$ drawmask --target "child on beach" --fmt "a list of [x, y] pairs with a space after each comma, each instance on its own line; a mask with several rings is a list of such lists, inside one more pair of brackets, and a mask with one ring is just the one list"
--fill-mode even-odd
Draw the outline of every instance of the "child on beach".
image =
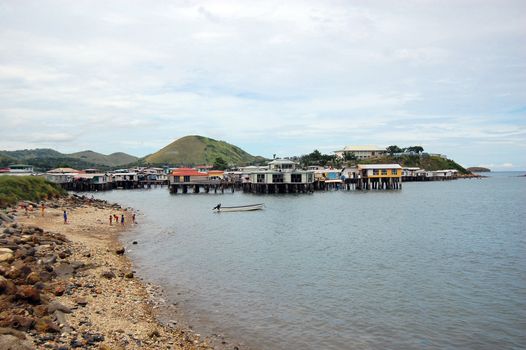
[[135, 217], [136, 219], [136, 215], [134, 212], [132, 215], [132, 220], [133, 224], [136, 224]]
[[45, 206], [44, 203], [41, 203], [41, 216], [44, 217]]
[[109, 218], [109, 223], [111, 227], [112, 225], [113, 217], [110, 213]]
[[121, 225], [124, 225], [124, 214], [121, 214]]
[[68, 216], [66, 210], [63, 211], [64, 224], [67, 224], [68, 222]]

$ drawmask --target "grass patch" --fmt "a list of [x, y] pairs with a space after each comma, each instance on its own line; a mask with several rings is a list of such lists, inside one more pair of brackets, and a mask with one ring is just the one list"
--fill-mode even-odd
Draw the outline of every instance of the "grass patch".
[[27, 200], [37, 202], [42, 200], [54, 198], [66, 195], [66, 191], [59, 187], [47, 181], [43, 177], [27, 176], [0, 176], [0, 209], [12, 205], [16, 205], [17, 202], [21, 200]]

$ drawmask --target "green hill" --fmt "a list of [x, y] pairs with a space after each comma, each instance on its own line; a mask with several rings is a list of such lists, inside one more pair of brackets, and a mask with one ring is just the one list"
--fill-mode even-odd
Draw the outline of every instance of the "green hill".
[[0, 167], [5, 167], [11, 164], [15, 163], [15, 159], [12, 158], [8, 156], [3, 154], [0, 151]]
[[394, 163], [400, 164], [401, 166], [408, 167], [418, 167], [422, 169], [433, 171], [435, 170], [454, 169], [458, 170], [462, 174], [469, 174], [470, 172], [466, 169], [454, 161], [437, 156], [431, 156], [423, 154], [424, 155], [404, 156], [387, 156], [357, 161], [361, 164], [371, 164]]
[[122, 152], [114, 153], [106, 155], [89, 150], [70, 154], [65, 155], [68, 157], [79, 159], [85, 162], [100, 165], [111, 166], [120, 166], [132, 163], [138, 160], [138, 157], [132, 156]]
[[213, 164], [216, 158], [220, 157], [225, 160], [228, 164], [242, 165], [249, 164], [256, 162], [264, 161], [265, 159], [261, 157], [252, 156], [238, 147], [230, 144], [224, 141], [220, 141], [205, 137], [196, 135], [191, 135], [180, 138], [156, 152], [144, 158], [143, 161], [149, 164], [164, 164], [192, 166], [203, 164]]
[[7, 151], [0, 151], [0, 155], [3, 155], [16, 160], [17, 161], [25, 161], [30, 159], [43, 158], [62, 158], [66, 156], [59, 152], [52, 149], [23, 149], [25, 150]]
[[70, 167], [78, 169], [97, 168], [100, 170], [106, 170], [113, 167], [119, 167], [137, 161], [139, 158], [120, 152], [106, 155], [91, 151], [86, 151], [69, 154], [64, 154], [52, 149], [24, 149], [26, 150], [8, 151], [0, 151], [0, 166], [7, 166], [14, 163], [23, 163], [33, 165], [37, 171], [46, 171], [58, 167]]

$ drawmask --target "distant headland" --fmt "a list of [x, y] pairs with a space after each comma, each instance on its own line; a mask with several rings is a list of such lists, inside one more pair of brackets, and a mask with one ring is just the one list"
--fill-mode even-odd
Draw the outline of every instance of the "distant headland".
[[468, 167], [470, 168], [465, 169], [473, 173], [487, 172], [491, 172], [491, 169], [483, 167]]

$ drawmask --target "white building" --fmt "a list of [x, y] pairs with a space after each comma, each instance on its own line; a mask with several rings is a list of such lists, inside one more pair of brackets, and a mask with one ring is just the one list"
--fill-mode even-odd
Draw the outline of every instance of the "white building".
[[347, 146], [340, 150], [335, 151], [336, 156], [343, 159], [345, 155], [354, 155], [358, 160], [371, 158], [381, 156], [387, 154], [386, 149], [373, 145], [366, 145], [362, 146]]

